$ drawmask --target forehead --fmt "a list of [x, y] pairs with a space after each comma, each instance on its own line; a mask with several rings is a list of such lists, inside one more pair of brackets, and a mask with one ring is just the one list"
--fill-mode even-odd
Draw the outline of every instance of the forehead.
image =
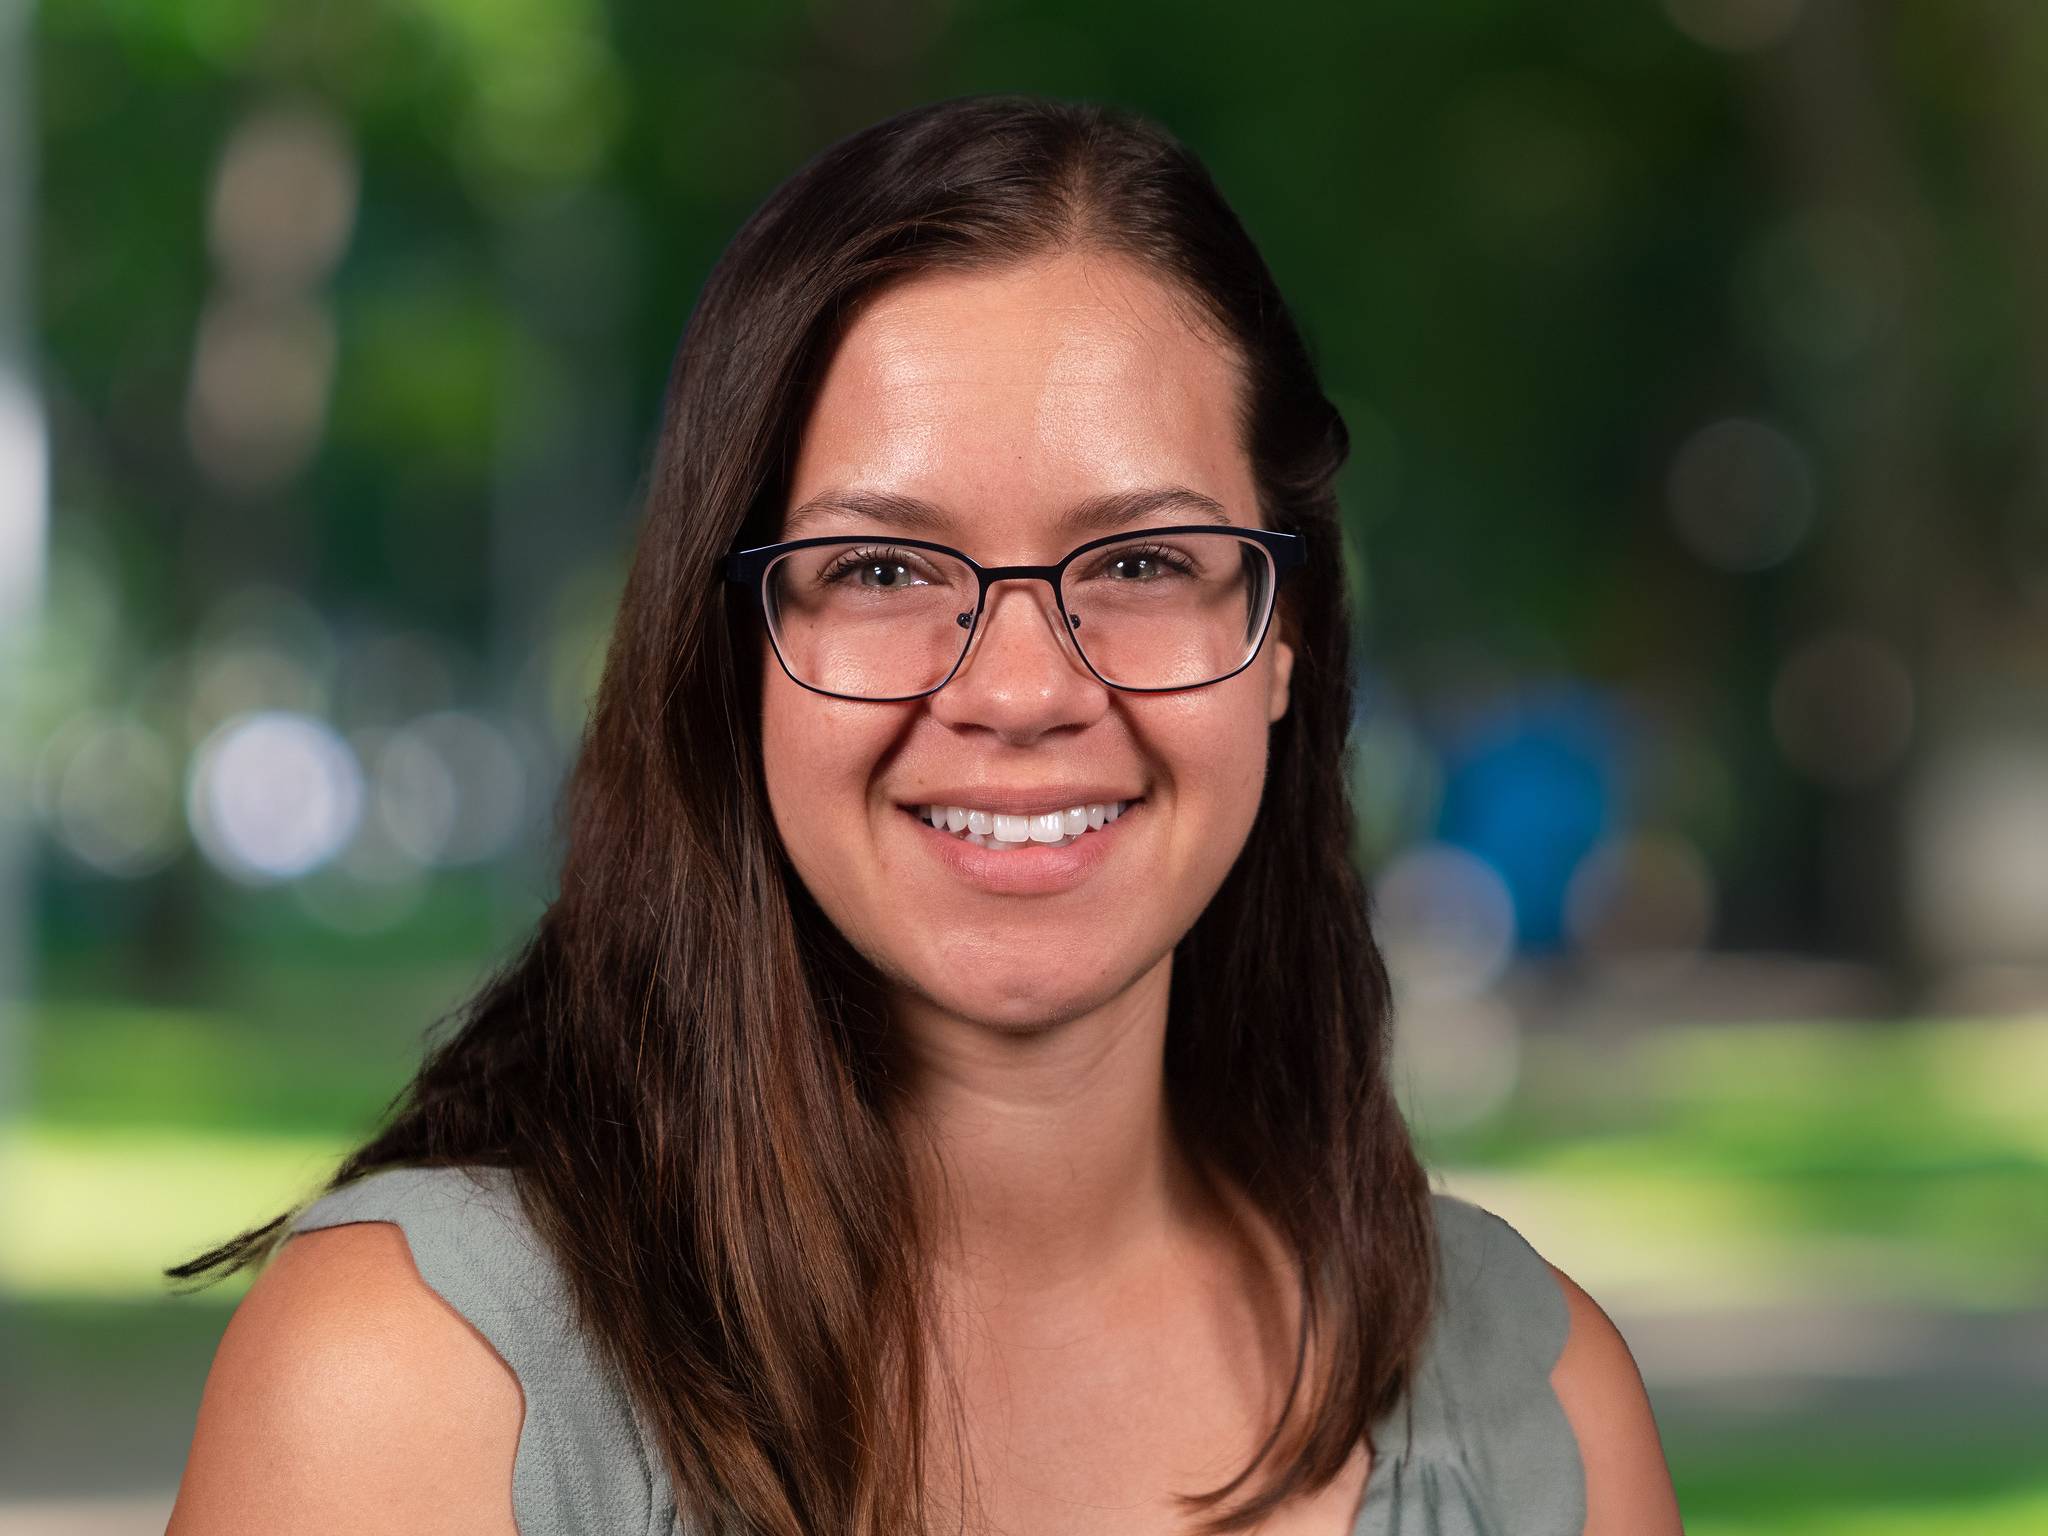
[[[923, 275], [881, 293], [854, 321], [831, 360], [800, 442], [787, 505], [794, 509], [846, 491], [901, 495], [933, 503], [959, 532], [1040, 527], [1084, 499], [1167, 486], [1182, 486], [1219, 503], [1233, 523], [1258, 523], [1237, 421], [1239, 373], [1232, 351], [1192, 318], [1179, 296], [1139, 268], [1113, 257], [1067, 255], [998, 271]], [[831, 509], [809, 511], [784, 534], [831, 533], [860, 519]]]

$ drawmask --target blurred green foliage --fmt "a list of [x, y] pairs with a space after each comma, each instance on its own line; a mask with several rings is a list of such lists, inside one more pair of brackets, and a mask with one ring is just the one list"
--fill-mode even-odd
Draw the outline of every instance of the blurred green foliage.
[[[667, 363], [700, 281], [729, 234], [773, 185], [830, 140], [919, 100], [1000, 88], [1114, 100], [1155, 114], [1208, 160], [1297, 307], [1356, 442], [1344, 486], [1368, 659], [1423, 699], [1502, 676], [1569, 672], [1654, 699], [1662, 728], [1711, 743], [1734, 794], [1652, 781], [1635, 813], [1679, 827], [1715, 861], [1731, 942], [1892, 947], [1891, 880], [1826, 881], [1816, 791], [1783, 761], [1763, 699], [1801, 632], [1836, 623], [1876, 634], [1912, 662], [1936, 643], [1976, 645], [2048, 604], [2048, 460], [2037, 402], [2048, 390], [2041, 195], [2025, 171], [2048, 145], [2048, 11], [2015, 5], [1747, 7], [1799, 23], [1765, 48], [1703, 47], [1702, 4], [1545, 6], [1528, 0], [1127, 8], [1000, 0], [690, 6], [573, 0], [153, 4], [52, 0], [34, 35], [42, 153], [38, 299], [57, 450], [56, 540], [103, 553], [126, 636], [93, 689], [120, 697], [143, 659], [185, 641], [218, 597], [252, 580], [285, 584], [332, 614], [425, 627], [476, 658], [490, 688], [532, 643], [561, 581], [615, 564], [631, 524]], [[205, 211], [221, 146], [252, 110], [315, 102], [343, 126], [360, 166], [361, 206], [328, 296], [339, 350], [321, 445], [302, 476], [258, 496], [229, 495], [196, 470], [183, 433], [194, 327], [212, 288]], [[1674, 538], [1665, 509], [1673, 455], [1702, 424], [1733, 414], [1774, 422], [1811, 461], [1818, 514], [1810, 540], [1768, 570], [1712, 569]]]

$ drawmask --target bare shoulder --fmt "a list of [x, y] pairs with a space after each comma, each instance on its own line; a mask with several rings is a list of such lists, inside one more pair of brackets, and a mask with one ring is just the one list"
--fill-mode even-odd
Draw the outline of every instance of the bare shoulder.
[[1559, 1268], [1546, 1262], [1566, 1298], [1570, 1319], [1568, 1338], [1549, 1378], [1580, 1447], [1586, 1482], [1587, 1522], [1582, 1536], [1681, 1536], [1681, 1518], [1661, 1440], [1640, 1371], [1621, 1332], [1594, 1299]]
[[245, 1294], [225, 1329], [205, 1384], [192, 1446], [166, 1536], [228, 1536], [284, 1530], [315, 1536], [391, 1531], [516, 1536], [510, 1487], [524, 1407], [517, 1377], [484, 1337], [421, 1278], [401, 1228], [387, 1221], [367, 1221], [304, 1231], [288, 1239]]

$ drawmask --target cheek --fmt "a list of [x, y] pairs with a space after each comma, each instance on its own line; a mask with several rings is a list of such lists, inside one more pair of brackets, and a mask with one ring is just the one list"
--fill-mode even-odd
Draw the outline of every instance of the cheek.
[[764, 684], [761, 730], [764, 777], [773, 814], [786, 842], [792, 820], [802, 812], [799, 802], [811, 777], [803, 760], [810, 734], [802, 730], [801, 711], [785, 698], [776, 678], [770, 676]]
[[1231, 707], [1217, 711], [1198, 740], [1190, 745], [1188, 764], [1191, 786], [1187, 797], [1191, 833], [1206, 850], [1200, 859], [1210, 879], [1218, 885], [1246, 846], [1265, 794], [1273, 723], [1269, 717], [1269, 679], [1255, 668], [1224, 686], [1246, 685], [1231, 698]]
[[772, 814], [786, 851], [814, 896], [826, 903], [832, 889], [844, 883], [849, 865], [867, 834], [868, 789], [879, 762], [889, 750], [897, 726], [889, 710], [828, 699], [794, 685], [778, 669], [765, 679], [761, 723], [764, 776]]
[[1249, 827], [1264, 785], [1271, 726], [1267, 710], [1268, 679], [1255, 668], [1239, 677], [1183, 699], [1179, 711], [1154, 717], [1153, 739], [1156, 753], [1171, 774], [1175, 795], [1192, 811], [1218, 819], [1232, 830]]
[[1236, 679], [1187, 697], [1158, 696], [1132, 712], [1137, 731], [1163, 782], [1169, 814], [1169, 877], [1190, 909], [1179, 915], [1190, 925], [1239, 856], [1255, 822], [1265, 785], [1270, 727], [1266, 707], [1267, 679], [1252, 670]]
[[822, 831], [847, 814], [842, 803], [837, 819], [821, 815], [824, 805], [840, 798], [840, 782], [850, 771], [845, 752], [834, 745], [843, 734], [832, 717], [832, 703], [775, 675], [765, 684], [762, 721], [764, 771], [771, 804], [786, 841], [794, 851], [797, 842], [789, 836], [795, 826], [810, 825]]

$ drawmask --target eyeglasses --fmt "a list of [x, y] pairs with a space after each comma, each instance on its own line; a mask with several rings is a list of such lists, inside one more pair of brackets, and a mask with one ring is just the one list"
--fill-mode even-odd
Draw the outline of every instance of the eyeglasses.
[[918, 539], [808, 538], [735, 551], [725, 558], [725, 579], [754, 588], [779, 662], [792, 681], [815, 692], [846, 699], [896, 703], [934, 693], [951, 679], [969, 652], [992, 582], [1015, 579], [1042, 580], [1051, 586], [1069, 638], [1093, 675], [1109, 687], [1136, 692], [1176, 691], [1220, 682], [1250, 666], [1264, 640], [1281, 575], [1306, 563], [1306, 539], [1291, 533], [1203, 524], [1149, 528], [1087, 541], [1053, 565], [983, 567], [955, 548]]

